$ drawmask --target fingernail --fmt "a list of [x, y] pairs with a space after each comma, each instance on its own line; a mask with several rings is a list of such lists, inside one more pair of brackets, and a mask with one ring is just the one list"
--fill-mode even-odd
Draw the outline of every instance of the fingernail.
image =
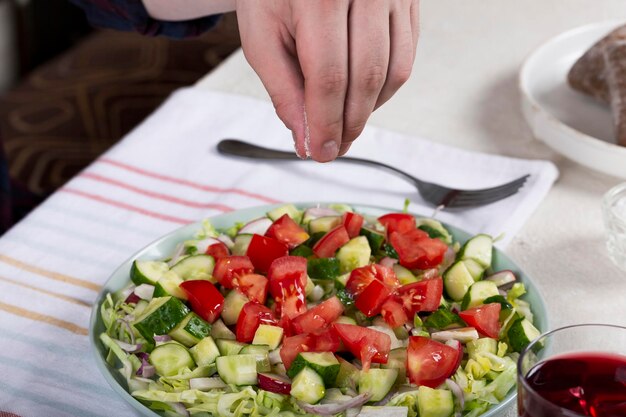
[[320, 157], [322, 161], [331, 161], [337, 158], [339, 149], [337, 143], [333, 140], [329, 140], [322, 145], [320, 153]]

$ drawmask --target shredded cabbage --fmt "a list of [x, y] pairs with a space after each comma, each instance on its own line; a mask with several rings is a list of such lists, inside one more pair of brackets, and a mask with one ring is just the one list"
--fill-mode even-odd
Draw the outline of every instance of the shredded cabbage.
[[418, 390], [410, 391], [404, 393], [398, 394], [391, 399], [387, 404], [389, 406], [393, 406], [408, 407], [408, 417], [418, 417], [418, 403], [417, 396]]

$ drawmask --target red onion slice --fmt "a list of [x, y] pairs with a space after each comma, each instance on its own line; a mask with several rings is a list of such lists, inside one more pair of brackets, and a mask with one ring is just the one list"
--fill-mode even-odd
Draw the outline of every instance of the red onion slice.
[[230, 236], [224, 234], [220, 234], [217, 239], [221, 242], [225, 244], [228, 248], [231, 251], [234, 246], [234, 242], [231, 238]]
[[140, 352], [135, 355], [141, 359], [141, 364], [139, 368], [136, 373], [136, 375], [145, 378], [149, 378], [155, 375], [156, 373], [154, 366], [149, 363], [148, 360], [149, 355], [144, 352]]
[[131, 339], [130, 344], [135, 344], [135, 338], [134, 333], [130, 324], [128, 321], [120, 318], [115, 321], [125, 327], [125, 329]]
[[155, 288], [153, 285], [145, 284], [141, 284], [135, 288], [134, 293], [136, 296], [143, 300], [150, 301], [153, 297], [153, 295]]
[[454, 381], [453, 380], [448, 378], [445, 382], [446, 382], [446, 386], [451, 390], [454, 395], [460, 406], [460, 409], [463, 410], [464, 409], [465, 401], [464, 395], [462, 390], [460, 386]]
[[133, 344], [127, 343], [116, 339], [112, 339], [119, 345], [120, 348], [128, 353], [134, 353], [141, 349], [142, 348], [142, 344], [141, 343]]
[[244, 225], [238, 232], [238, 234], [254, 234], [265, 235], [265, 234], [273, 222], [272, 220], [266, 217], [262, 217], [264, 218], [259, 218], [251, 221]]
[[398, 260], [390, 257], [383, 257], [379, 262], [379, 264], [386, 267], [391, 268], [397, 263], [398, 263]]
[[342, 412], [350, 408], [360, 407], [361, 406], [368, 402], [371, 397], [372, 393], [366, 393], [355, 396], [350, 400], [336, 403], [317, 405], [312, 405], [298, 400], [297, 403], [300, 408], [308, 413], [326, 416], [331, 416]]
[[291, 390], [291, 381], [279, 375], [271, 373], [258, 373], [258, 383], [260, 388], [267, 391], [282, 394], [289, 395]]
[[197, 250], [197, 254], [205, 254], [208, 248], [209, 247], [214, 244], [218, 244], [222, 242], [221, 241], [215, 238], [213, 238], [209, 237], [199, 241], [193, 246], [195, 246]]
[[171, 267], [176, 264], [185, 251], [185, 248], [184, 243], [179, 243], [181, 244], [178, 244], [169, 262], [168, 261], [168, 266]]
[[324, 207], [315, 207], [311, 208], [305, 209], [304, 216], [310, 219], [314, 219], [322, 217], [335, 216], [341, 215], [336, 211], [332, 209]]
[[155, 342], [167, 342], [172, 340], [170, 336], [168, 335], [154, 335], [154, 337], [153, 337]]
[[503, 270], [491, 275], [485, 279], [493, 282], [499, 287], [503, 287], [515, 283], [517, 279], [513, 271], [509, 270]]

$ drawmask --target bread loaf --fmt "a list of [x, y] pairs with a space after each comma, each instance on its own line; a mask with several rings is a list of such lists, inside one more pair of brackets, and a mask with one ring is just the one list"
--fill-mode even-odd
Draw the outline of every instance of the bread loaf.
[[603, 61], [605, 69], [604, 73], [609, 95], [609, 102], [611, 106], [614, 124], [614, 128], [616, 141], [619, 145], [626, 146], [626, 40], [611, 43], [604, 48], [603, 55]]

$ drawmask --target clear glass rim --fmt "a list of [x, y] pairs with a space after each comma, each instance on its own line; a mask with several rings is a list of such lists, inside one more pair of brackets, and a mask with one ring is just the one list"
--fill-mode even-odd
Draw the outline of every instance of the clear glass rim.
[[[619, 325], [600, 323], [584, 323], [582, 324], [577, 324], [565, 326], [543, 333], [529, 344], [526, 348], [522, 350], [518, 359], [517, 366], [518, 383], [523, 385], [525, 389], [535, 394], [539, 395], [527, 382], [526, 377], [523, 373], [522, 368], [522, 364], [523, 360], [530, 351], [532, 351], [536, 344], [557, 333], [560, 333], [568, 330], [580, 328], [609, 328], [622, 330], [626, 331], [626, 327]], [[580, 417], [588, 417], [581, 414], [575, 414]], [[569, 410], [572, 416], [576, 415], [570, 410]]]
[[613, 209], [613, 204], [616, 200], [616, 198], [620, 193], [624, 193], [624, 198], [626, 198], [626, 183], [620, 183], [612, 188], [604, 194], [602, 201], [602, 205], [605, 212], [613, 218], [617, 220], [626, 226], [626, 216], [616, 213]]

